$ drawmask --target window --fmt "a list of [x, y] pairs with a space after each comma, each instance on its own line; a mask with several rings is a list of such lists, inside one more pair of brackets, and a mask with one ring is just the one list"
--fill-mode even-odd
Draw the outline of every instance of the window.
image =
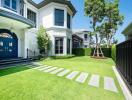
[[61, 37], [56, 37], [55, 40], [55, 54], [63, 54], [63, 38]]
[[17, 8], [17, 4], [16, 0], [12, 0], [12, 9], [16, 10]]
[[85, 48], [87, 48], [87, 45], [84, 45]]
[[71, 26], [71, 17], [70, 19], [71, 15], [70, 17], [69, 13], [67, 13], [67, 28], [69, 28], [70, 30]]
[[11, 9], [16, 11], [17, 9], [17, 0], [4, 0], [3, 5], [4, 3], [4, 7]]
[[28, 9], [27, 10], [27, 18], [35, 23], [36, 23], [36, 13]]
[[20, 15], [24, 16], [24, 1], [22, 0], [20, 0]]
[[84, 38], [86, 42], [87, 41], [88, 35], [86, 34], [84, 34]]
[[10, 0], [4, 0], [4, 6], [9, 7], [10, 7]]
[[67, 54], [70, 54], [70, 39], [67, 39]]
[[64, 26], [64, 10], [56, 9], [55, 10], [55, 25], [58, 26]]

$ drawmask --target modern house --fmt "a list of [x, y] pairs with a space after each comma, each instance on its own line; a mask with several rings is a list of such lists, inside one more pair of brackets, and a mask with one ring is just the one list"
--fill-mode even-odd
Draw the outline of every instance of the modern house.
[[125, 35], [126, 39], [127, 40], [132, 39], [132, 21], [128, 26], [128, 27], [121, 33]]
[[77, 35], [75, 34], [73, 34], [72, 37], [72, 46], [73, 50], [75, 48], [82, 48], [83, 46], [83, 39]]
[[66, 0], [45, 0], [38, 4], [35, 3], [31, 0], [0, 0], [0, 59], [17, 57], [21, 57], [26, 58], [27, 56], [27, 47], [29, 51], [34, 51], [39, 52], [38, 49], [36, 35], [37, 37], [37, 32], [40, 26], [43, 25], [46, 29], [51, 41], [51, 48], [49, 51], [49, 55], [53, 56], [56, 55], [58, 56], [63, 55], [71, 54], [72, 52], [72, 30], [71, 32], [72, 26], [72, 18], [76, 13], [76, 11], [74, 7], [70, 1]]
[[85, 29], [77, 29], [73, 31], [73, 35], [74, 34], [78, 36], [83, 39], [82, 48], [88, 48], [90, 45], [90, 34], [89, 33], [91, 32]]

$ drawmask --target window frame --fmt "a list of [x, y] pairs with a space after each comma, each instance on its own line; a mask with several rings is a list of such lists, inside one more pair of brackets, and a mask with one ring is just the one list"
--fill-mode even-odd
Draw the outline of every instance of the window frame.
[[67, 11], [67, 28], [71, 29], [71, 16]]
[[15, 9], [11, 6], [13, 6], [13, 0], [9, 0], [9, 6], [5, 4], [5, 0], [3, 0], [2, 4], [4, 8], [6, 8], [16, 12], [18, 11], [18, 5], [17, 7], [19, 0], [16, 0], [16, 9]]
[[[27, 8], [27, 19], [28, 19], [32, 21], [36, 24], [37, 23], [37, 13], [32, 10], [28, 8]], [[30, 11], [30, 16], [28, 16], [28, 11]], [[31, 15], [33, 15], [32, 17], [34, 20], [30, 19], [31, 18]], [[35, 18], [33, 18], [35, 16]], [[34, 15], [33, 14], [34, 13]], [[31, 13], [32, 13], [32, 14]]]
[[[64, 47], [63, 44], [64, 44], [64, 37], [55, 37], [55, 54], [63, 54], [64, 53]], [[57, 38], [60, 39], [58, 40], [58, 43], [56, 43]], [[61, 41], [61, 39], [63, 40]], [[57, 44], [59, 44], [57, 45]], [[57, 51], [58, 51], [58, 52]]]
[[84, 34], [84, 39], [86, 42], [88, 38], [88, 34]]
[[[55, 8], [54, 11], [54, 25], [57, 26], [64, 27], [65, 12], [64, 9]], [[58, 11], [62, 11], [63, 12], [62, 16], [63, 14], [62, 18], [63, 17], [62, 19], [63, 21], [58, 20], [60, 21], [58, 23], [57, 18], [59, 19], [61, 19], [60, 15], [59, 18], [57, 17], [56, 19], [56, 13], [57, 9]], [[60, 25], [60, 23], [61, 23], [61, 24]]]

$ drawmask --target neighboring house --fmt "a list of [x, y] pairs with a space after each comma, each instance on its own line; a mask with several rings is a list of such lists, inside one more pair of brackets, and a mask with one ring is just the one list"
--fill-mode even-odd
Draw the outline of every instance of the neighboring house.
[[123, 34], [125, 35], [126, 39], [127, 40], [132, 39], [132, 21], [122, 33]]
[[72, 32], [78, 36], [83, 39], [83, 41], [82, 48], [86, 48], [90, 47], [90, 39], [89, 32], [91, 32], [85, 29], [77, 29]]
[[72, 47], [75, 48], [82, 48], [83, 44], [83, 39], [78, 36], [79, 35], [73, 34], [72, 37]]
[[38, 4], [35, 3], [31, 0], [0, 0], [0, 59], [18, 57], [22, 57], [26, 58], [27, 56], [27, 48], [30, 50], [34, 51], [34, 50], [38, 52], [37, 39], [36, 40], [37, 35], [38, 34], [36, 34], [41, 24], [42, 25], [46, 28], [48, 34], [49, 34], [51, 42], [51, 48], [49, 52], [50, 56], [59, 55], [64, 55], [71, 54], [72, 52], [72, 30], [71, 32], [72, 26], [72, 17], [75, 15], [76, 11], [74, 7], [71, 3], [70, 1], [64, 0], [45, 0]]

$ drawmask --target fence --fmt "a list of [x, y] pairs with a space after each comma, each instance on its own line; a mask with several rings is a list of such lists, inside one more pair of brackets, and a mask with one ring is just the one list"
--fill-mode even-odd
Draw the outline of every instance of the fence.
[[37, 59], [35, 58], [38, 57], [39, 53], [35, 51], [33, 51], [27, 48], [27, 58]]
[[132, 91], [132, 40], [129, 40], [122, 43], [117, 45], [117, 46], [116, 53], [117, 51], [116, 60], [116, 64], [118, 69], [126, 83], [131, 91]]

